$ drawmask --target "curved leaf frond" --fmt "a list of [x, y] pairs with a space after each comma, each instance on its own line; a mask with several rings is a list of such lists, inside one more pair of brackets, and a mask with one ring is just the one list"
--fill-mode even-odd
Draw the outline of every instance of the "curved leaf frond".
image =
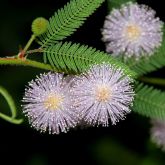
[[64, 8], [58, 10], [49, 20], [48, 28], [47, 32], [40, 36], [39, 39], [38, 43], [43, 47], [47, 47], [52, 45], [64, 39], [69, 36], [74, 32], [75, 32], [77, 28], [79, 28], [90, 15], [106, 0], [72, 0], [64, 6]]
[[136, 93], [133, 107], [133, 111], [145, 116], [156, 119], [165, 120], [165, 92], [163, 92], [157, 89], [154, 89], [154, 87], [142, 84], [144, 83], [138, 83], [136, 84], [135, 93]]
[[115, 67], [123, 69], [124, 73], [129, 76], [135, 77], [136, 75], [136, 73], [135, 72], [131, 70], [123, 63], [117, 60], [113, 57], [105, 53], [95, 49], [96, 48], [88, 47], [87, 45], [73, 44], [70, 42], [66, 42], [64, 43], [59, 43], [53, 46], [43, 49], [44, 55], [44, 59], [46, 63], [48, 59], [48, 61], [54, 69], [60, 71], [58, 72], [64, 71], [62, 72], [68, 73], [77, 74], [82, 72], [89, 68], [92, 64], [99, 64], [105, 62], [114, 65]]

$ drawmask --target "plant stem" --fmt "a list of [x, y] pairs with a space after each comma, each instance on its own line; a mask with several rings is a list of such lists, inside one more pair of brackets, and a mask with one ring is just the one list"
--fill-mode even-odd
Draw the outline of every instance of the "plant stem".
[[1, 118], [11, 123], [15, 124], [19, 124], [24, 120], [20, 119], [15, 119], [16, 115], [16, 107], [12, 97], [11, 96], [8, 92], [7, 90], [0, 86], [0, 93], [6, 100], [9, 106], [11, 113], [11, 117], [8, 116], [0, 112], [0, 118]]
[[12, 118], [15, 118], [16, 116], [16, 106], [13, 100], [13, 99], [6, 89], [0, 86], [0, 93], [6, 100], [9, 106], [11, 112]]
[[28, 42], [23, 50], [24, 53], [26, 53], [26, 52], [31, 45], [34, 40], [35, 40], [36, 36], [33, 34]]
[[23, 119], [15, 119], [6, 115], [2, 113], [0, 113], [0, 118], [1, 118], [11, 123], [16, 124], [21, 124], [23, 121]]
[[25, 54], [27, 58], [27, 54], [28, 55], [36, 53], [42, 53], [43, 52], [42, 48], [40, 48], [36, 49], [30, 50], [25, 53]]
[[17, 58], [19, 59], [13, 58], [0, 58], [0, 65], [15, 65], [24, 66], [28, 66], [41, 69], [55, 71], [51, 66], [52, 65], [41, 63], [42, 62], [32, 61], [34, 60], [21, 59]]
[[140, 77], [139, 79], [144, 82], [149, 83], [155, 85], [165, 86], [165, 79], [161, 78], [145, 77]]

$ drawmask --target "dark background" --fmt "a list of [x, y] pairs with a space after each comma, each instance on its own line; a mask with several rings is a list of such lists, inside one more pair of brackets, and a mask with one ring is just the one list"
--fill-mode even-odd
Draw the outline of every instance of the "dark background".
[[[108, 165], [165, 165], [165, 154], [149, 141], [150, 136], [149, 133], [150, 123], [149, 119], [143, 117], [133, 113], [128, 115], [126, 120], [120, 122], [115, 126], [111, 126], [107, 128], [77, 128], [76, 130], [72, 130], [66, 134], [55, 135], [41, 134], [29, 126], [26, 117], [23, 124], [19, 125], [13, 125], [0, 119], [0, 165], [12, 164], [15, 165], [47, 165], [70, 164], [85, 164]], [[13, 55], [18, 53], [19, 44], [20, 45], [24, 46], [28, 40], [31, 34], [31, 23], [34, 18], [42, 16], [48, 18], [53, 15], [54, 11], [63, 6], [68, 0], [49, 0], [45, 1], [31, 0], [24, 0], [20, 1], [16, 0], [1, 0], [0, 9], [0, 57]], [[11, 94], [15, 98], [18, 109], [18, 117], [23, 117], [21, 110], [21, 101], [24, 91], [25, 85], [39, 73], [44, 71], [33, 68], [9, 66], [0, 66], [0, 85], [5, 87]], [[70, 40], [95, 47], [101, 50], [105, 49], [104, 45], [101, 41], [101, 37], [100, 30], [103, 25], [104, 19], [107, 13], [107, 5], [105, 2], [86, 22], [76, 33], [66, 40]], [[165, 20], [165, 15], [163, 1], [159, 0], [140, 0], [137, 2], [147, 4], [157, 11], [157, 15], [163, 20]], [[9, 109], [3, 99], [0, 95], [0, 111], [3, 112], [8, 113]], [[154, 73], [151, 75], [164, 77], [164, 68]]]

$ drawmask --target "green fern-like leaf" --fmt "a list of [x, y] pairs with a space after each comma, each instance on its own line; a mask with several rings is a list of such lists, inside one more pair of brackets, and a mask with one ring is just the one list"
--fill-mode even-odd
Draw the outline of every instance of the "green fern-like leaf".
[[165, 120], [165, 93], [159, 90], [155, 89], [154, 88], [154, 87], [149, 86], [142, 83], [137, 83], [136, 86], [135, 90], [135, 94], [136, 94], [133, 107], [133, 111], [145, 116], [156, 119]]
[[39, 37], [39, 44], [43, 47], [51, 46], [52, 45], [65, 38], [69, 36], [78, 28], [83, 24], [87, 17], [88, 17], [106, 0], [72, 0], [64, 6], [64, 8], [58, 10], [49, 20], [48, 28], [46, 33], [45, 33]]
[[140, 76], [144, 75], [150, 72], [155, 71], [160, 68], [164, 67], [165, 65], [165, 35], [164, 35], [161, 47], [150, 57], [148, 58], [144, 58], [138, 61], [137, 61], [133, 59], [130, 59], [125, 63]]
[[125, 64], [117, 60], [111, 56], [105, 53], [95, 49], [96, 48], [89, 47], [85, 45], [75, 44], [70, 43], [72, 42], [67, 42], [63, 43], [59, 43], [53, 46], [46, 48], [43, 50], [44, 54], [44, 61], [47, 62], [47, 60], [48, 60], [52, 67], [57, 70], [62, 71], [66, 73], [76, 73], [74, 74], [80, 73], [84, 71], [89, 68], [92, 64], [99, 64], [105, 62], [114, 65], [118, 68], [122, 68], [126, 75], [135, 77], [135, 72], [131, 71]]

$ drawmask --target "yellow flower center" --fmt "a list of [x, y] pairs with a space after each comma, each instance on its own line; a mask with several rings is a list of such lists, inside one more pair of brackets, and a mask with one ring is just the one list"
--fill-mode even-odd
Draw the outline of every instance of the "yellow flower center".
[[134, 41], [138, 39], [141, 34], [141, 30], [139, 26], [135, 25], [128, 25], [126, 28], [126, 36], [127, 36], [129, 40]]
[[49, 94], [51, 95], [47, 95], [49, 96], [45, 99], [44, 104], [45, 108], [47, 109], [54, 110], [58, 109], [63, 101], [63, 97], [59, 96], [54, 94], [55, 95]]
[[103, 86], [102, 87], [98, 87], [97, 91], [96, 92], [96, 99], [100, 102], [104, 102], [108, 101], [108, 100], [110, 96], [110, 91], [107, 87]]

